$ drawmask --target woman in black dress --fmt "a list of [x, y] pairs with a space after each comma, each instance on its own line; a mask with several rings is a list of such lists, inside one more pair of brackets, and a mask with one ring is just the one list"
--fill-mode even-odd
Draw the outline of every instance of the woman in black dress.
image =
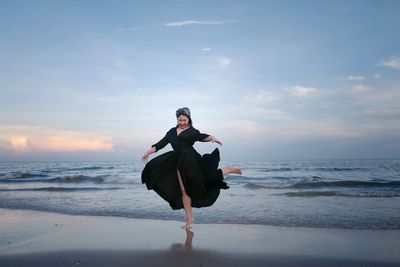
[[[241, 174], [241, 170], [237, 167], [231, 166], [226, 167], [222, 170], [218, 168], [220, 158], [218, 148], [215, 148], [211, 154], [200, 155], [192, 146], [196, 141], [207, 142], [211, 141], [223, 145], [216, 137], [201, 132], [193, 127], [189, 108], [186, 107], [176, 110], [177, 125], [171, 128], [160, 141], [154, 144], [145, 153], [141, 159], [145, 165], [141, 177], [142, 183], [145, 183], [148, 190], [153, 190], [160, 196], [167, 201], [172, 209], [176, 210], [184, 208], [187, 218], [187, 222], [184, 228], [189, 228], [191, 223], [194, 223], [192, 212], [192, 207], [198, 208], [211, 206], [215, 202], [219, 195], [221, 189], [228, 189], [229, 187], [224, 181], [224, 175], [232, 173]], [[147, 162], [149, 155], [156, 152], [165, 147], [169, 142], [174, 150], [163, 153]]]

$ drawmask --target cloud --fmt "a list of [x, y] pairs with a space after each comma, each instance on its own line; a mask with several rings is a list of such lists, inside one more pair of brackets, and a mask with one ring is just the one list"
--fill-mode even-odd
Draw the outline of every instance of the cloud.
[[365, 112], [368, 116], [380, 118], [395, 119], [399, 119], [400, 117], [400, 108], [380, 108], [372, 107], [374, 108], [370, 108]]
[[276, 140], [282, 139], [296, 141], [302, 139], [302, 140], [323, 139], [329, 140], [330, 139], [347, 139], [358, 138], [363, 135], [353, 129], [352, 125], [347, 125], [339, 120], [332, 119], [324, 121], [318, 120], [303, 119], [299, 118], [292, 117], [281, 123], [283, 124], [277, 126], [273, 135]]
[[10, 150], [16, 153], [21, 153], [33, 151], [49, 151], [62, 152], [85, 151], [113, 151], [113, 144], [110, 136], [104, 136], [93, 133], [61, 130], [38, 126], [10, 125], [2, 125], [0, 128], [0, 140], [3, 145], [0, 148], [6, 150]]
[[400, 70], [400, 56], [396, 57], [392, 57], [388, 59], [383, 60], [377, 64], [379, 65], [377, 66], [384, 66], [395, 69]]
[[383, 76], [380, 74], [376, 74], [372, 76], [374, 77], [372, 78], [377, 79], [379, 79]]
[[218, 58], [217, 59], [217, 68], [221, 69], [225, 69], [226, 68], [231, 64], [232, 60], [226, 57], [220, 57]]
[[319, 90], [317, 88], [309, 87], [305, 87], [298, 85], [296, 85], [286, 90], [292, 95], [302, 97], [314, 94]]
[[368, 90], [371, 90], [371, 88], [367, 86], [360, 84], [353, 86], [352, 91], [356, 93], [359, 93], [364, 92]]
[[347, 77], [347, 80], [350, 81], [360, 81], [364, 80], [364, 77], [362, 76], [355, 76], [351, 75]]
[[251, 104], [252, 105], [257, 104], [255, 105], [267, 106], [271, 104], [276, 101], [276, 97], [272, 92], [265, 90], [259, 90], [254, 94], [245, 95], [243, 98], [243, 100]]
[[201, 51], [205, 51], [205, 52], [213, 50], [210, 48], [202, 48]]
[[194, 25], [215, 25], [229, 23], [228, 21], [208, 21], [190, 20], [187, 20], [183, 21], [178, 21], [165, 23], [165, 26], [170, 27], [176, 27]]
[[255, 118], [255, 116], [249, 116], [255, 119], [231, 119], [212, 127], [214, 132], [219, 136], [223, 136], [227, 140], [233, 143], [237, 141], [248, 144], [265, 144], [279, 142], [298, 142], [308, 140], [330, 140], [357, 139], [364, 135], [357, 131], [353, 125], [349, 125], [342, 121], [331, 119], [326, 121], [305, 119], [288, 116], [282, 117], [276, 120], [271, 120], [267, 123], [263, 120]]
[[15, 152], [19, 153], [20, 152], [24, 152], [27, 150], [28, 146], [28, 141], [27, 137], [23, 136], [11, 136], [9, 141], [10, 141], [11, 146]]

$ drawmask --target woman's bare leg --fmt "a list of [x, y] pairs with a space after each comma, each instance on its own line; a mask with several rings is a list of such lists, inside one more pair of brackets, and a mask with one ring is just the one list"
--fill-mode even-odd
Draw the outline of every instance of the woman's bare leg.
[[188, 221], [184, 227], [185, 229], [189, 228], [191, 223], [193, 223], [192, 209], [191, 204], [191, 198], [187, 194], [182, 181], [181, 176], [179, 172], [179, 169], [177, 169], [177, 173], [182, 193], [182, 198], [185, 211], [186, 215]]
[[231, 173], [242, 174], [241, 170], [240, 169], [240, 168], [233, 166], [227, 166], [229, 167], [225, 167], [223, 170], [223, 174], [224, 176]]

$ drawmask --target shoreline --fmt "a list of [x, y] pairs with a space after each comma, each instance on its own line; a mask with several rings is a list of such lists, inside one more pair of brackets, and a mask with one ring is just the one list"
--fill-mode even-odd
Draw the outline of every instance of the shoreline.
[[400, 238], [400, 230], [376, 230], [274, 226], [254, 224], [193, 224], [191, 229], [187, 230], [181, 228], [186, 222], [169, 220], [139, 219], [105, 216], [70, 215], [49, 212], [6, 209], [0, 208], [0, 266], [27, 266], [31, 265], [72, 266], [76, 264], [83, 266], [131, 266], [135, 263], [141, 266], [198, 266], [202, 264], [209, 266], [265, 266], [269, 264], [283, 266], [308, 266], [312, 265], [325, 266], [394, 266], [400, 264], [400, 248], [397, 243]]
[[[257, 226], [276, 227], [295, 228], [316, 229], [339, 230], [355, 230], [378, 231], [400, 231], [400, 227], [392, 227], [386, 228], [378, 227], [374, 226], [374, 228], [344, 227], [336, 226], [329, 226], [307, 225], [282, 225], [270, 223], [264, 223], [244, 222], [240, 223], [232, 222], [217, 222], [213, 223], [207, 222], [197, 222], [200, 220], [196, 220], [195, 225], [240, 225]], [[184, 222], [184, 210], [178, 210], [178, 212], [181, 211], [182, 220], [167, 218], [169, 219], [149, 218], [138, 217], [124, 216], [119, 214], [117, 215], [99, 214], [69, 213], [64, 211], [48, 210], [38, 210], [26, 208], [4, 208], [0, 207], [0, 210], [20, 211], [33, 212], [55, 214], [70, 216], [96, 217], [102, 217], [119, 218], [135, 220], [148, 220], [164, 222], [165, 221]]]

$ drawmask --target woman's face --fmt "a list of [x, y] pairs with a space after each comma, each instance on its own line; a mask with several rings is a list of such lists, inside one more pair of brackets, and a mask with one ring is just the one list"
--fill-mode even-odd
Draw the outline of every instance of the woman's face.
[[179, 115], [177, 119], [178, 120], [178, 124], [180, 128], [187, 128], [185, 127], [189, 126], [189, 120], [187, 116], [183, 115]]

